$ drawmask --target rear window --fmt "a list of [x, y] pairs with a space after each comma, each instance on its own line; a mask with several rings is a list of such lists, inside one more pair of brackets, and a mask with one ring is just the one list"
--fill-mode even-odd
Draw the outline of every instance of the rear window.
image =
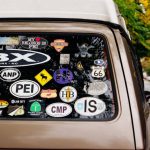
[[101, 121], [113, 119], [117, 113], [117, 102], [113, 80], [113, 76], [109, 59], [109, 51], [106, 38], [102, 35], [97, 34], [53, 33], [1, 33], [0, 36], [0, 118], [9, 120], [13, 119], [50, 120], [76, 120]]

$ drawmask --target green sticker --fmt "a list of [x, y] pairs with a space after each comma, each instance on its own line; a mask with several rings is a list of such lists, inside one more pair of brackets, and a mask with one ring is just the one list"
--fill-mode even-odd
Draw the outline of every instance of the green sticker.
[[33, 112], [40, 112], [41, 111], [41, 107], [40, 103], [36, 101], [37, 102], [32, 103], [30, 107], [30, 111]]

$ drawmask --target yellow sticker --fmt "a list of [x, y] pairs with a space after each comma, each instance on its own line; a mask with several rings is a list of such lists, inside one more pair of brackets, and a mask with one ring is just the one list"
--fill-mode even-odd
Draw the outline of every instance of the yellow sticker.
[[43, 86], [49, 82], [53, 77], [52, 77], [44, 68], [40, 73], [35, 76], [35, 79]]

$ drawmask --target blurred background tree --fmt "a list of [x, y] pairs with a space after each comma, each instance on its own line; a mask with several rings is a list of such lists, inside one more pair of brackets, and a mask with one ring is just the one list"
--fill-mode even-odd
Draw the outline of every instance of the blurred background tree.
[[150, 74], [150, 0], [114, 0], [118, 6], [119, 9], [123, 17], [125, 18], [127, 26], [130, 32], [132, 40], [133, 45], [135, 48], [138, 54], [142, 58], [142, 63], [144, 70]]

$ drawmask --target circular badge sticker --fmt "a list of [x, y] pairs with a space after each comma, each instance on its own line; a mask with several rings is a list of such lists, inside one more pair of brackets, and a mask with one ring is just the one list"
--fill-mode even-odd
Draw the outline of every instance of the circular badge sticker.
[[107, 84], [101, 81], [95, 81], [91, 83], [88, 83], [88, 84], [84, 86], [84, 90], [87, 94], [92, 95], [101, 95], [105, 93], [106, 91], [107, 93], [108, 88]]
[[65, 102], [69, 103], [74, 101], [77, 97], [77, 92], [75, 88], [71, 86], [66, 86], [62, 88], [59, 94], [60, 98], [63, 102]]
[[63, 68], [56, 70], [54, 73], [54, 80], [59, 84], [66, 84], [71, 83], [71, 82], [73, 79], [73, 73], [67, 68]]

